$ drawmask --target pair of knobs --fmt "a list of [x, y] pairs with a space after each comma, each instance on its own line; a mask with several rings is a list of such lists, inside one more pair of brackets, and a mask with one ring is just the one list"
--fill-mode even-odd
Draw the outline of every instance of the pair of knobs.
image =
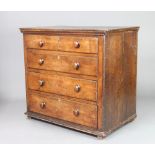
[[[74, 89], [76, 91], [74, 92], [79, 92], [81, 88], [80, 85], [76, 85]], [[39, 80], [39, 84], [40, 86], [44, 86], [45, 82], [44, 80]]]
[[[80, 113], [78, 109], [74, 110], [73, 109], [73, 113], [75, 116], [79, 116]], [[43, 101], [41, 104], [40, 102], [40, 107], [41, 109], [45, 109], [46, 105], [45, 101], [44, 103]]]
[[[80, 65], [81, 64], [77, 62], [75, 64], [74, 62], [74, 67], [77, 71], [79, 69]], [[39, 65], [43, 65], [44, 63], [44, 59], [43, 58], [39, 59], [39, 63], [38, 61]]]
[[[80, 46], [80, 42], [79, 41], [75, 41], [74, 43], [74, 47], [77, 48], [81, 47]], [[45, 43], [44, 41], [40, 41], [39, 43], [39, 47], [43, 47]]]

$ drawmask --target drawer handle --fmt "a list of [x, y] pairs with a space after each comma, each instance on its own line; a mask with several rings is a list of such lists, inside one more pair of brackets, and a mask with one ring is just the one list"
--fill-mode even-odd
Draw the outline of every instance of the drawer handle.
[[45, 82], [44, 80], [39, 80], [39, 85], [42, 86], [46, 83]]
[[74, 45], [75, 48], [79, 48], [80, 46], [80, 42], [79, 41], [75, 41], [74, 44]]
[[44, 63], [44, 59], [40, 58], [42, 59], [39, 59], [39, 65], [42, 65]]
[[45, 102], [41, 102], [43, 103], [40, 103], [40, 108], [43, 109], [46, 107], [46, 103]]
[[40, 41], [39, 44], [40, 47], [43, 47], [44, 46], [44, 42], [42, 41]]
[[76, 62], [78, 63], [74, 63], [74, 67], [77, 71], [79, 69], [80, 65], [80, 63]]
[[80, 113], [78, 109], [77, 109], [73, 111], [73, 113], [76, 117], [80, 115]]
[[74, 90], [76, 91], [74, 92], [79, 92], [81, 88], [80, 89], [80, 85], [76, 85]]

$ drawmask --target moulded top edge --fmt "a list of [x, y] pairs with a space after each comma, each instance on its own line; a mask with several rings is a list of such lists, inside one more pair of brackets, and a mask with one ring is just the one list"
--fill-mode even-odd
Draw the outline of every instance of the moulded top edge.
[[118, 26], [114, 27], [96, 26], [79, 26], [81, 27], [73, 26], [54, 26], [50, 27], [38, 27], [24, 28], [20, 28], [20, 31], [24, 33], [29, 33], [33, 32], [36, 33], [43, 32], [60, 33], [102, 33], [112, 31], [121, 31], [134, 30], [138, 30], [139, 28], [138, 26], [132, 27], [122, 27]]

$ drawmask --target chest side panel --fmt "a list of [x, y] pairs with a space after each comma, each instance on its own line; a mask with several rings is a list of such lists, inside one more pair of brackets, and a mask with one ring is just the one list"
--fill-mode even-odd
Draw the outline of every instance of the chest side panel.
[[126, 31], [122, 32], [115, 32], [107, 34], [105, 58], [105, 90], [104, 95], [105, 109], [104, 114], [105, 112], [105, 124], [104, 129], [109, 132], [116, 129], [117, 128], [123, 124], [127, 121], [136, 116], [136, 63], [137, 41], [137, 31]]

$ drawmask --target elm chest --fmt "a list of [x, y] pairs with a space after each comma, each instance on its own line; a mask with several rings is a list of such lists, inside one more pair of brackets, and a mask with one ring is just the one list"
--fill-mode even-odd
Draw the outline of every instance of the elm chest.
[[20, 29], [23, 34], [24, 42], [25, 71], [26, 83], [27, 112], [26, 113], [29, 118], [33, 118], [45, 121], [79, 131], [94, 135], [98, 137], [103, 138], [118, 128], [131, 121], [136, 117], [136, 71], [137, 49], [137, 39], [138, 27], [45, 27], [43, 28], [22, 28]]

